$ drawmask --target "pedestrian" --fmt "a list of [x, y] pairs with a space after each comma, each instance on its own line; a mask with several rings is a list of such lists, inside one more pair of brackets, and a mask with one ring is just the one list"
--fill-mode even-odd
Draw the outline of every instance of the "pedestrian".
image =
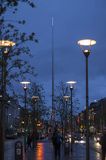
[[31, 138], [33, 149], [36, 147], [37, 143], [37, 136], [36, 132], [33, 132], [31, 136]]
[[53, 149], [54, 147], [55, 160], [59, 159], [60, 160], [60, 156], [61, 152], [60, 153], [61, 149], [61, 145], [62, 139], [59, 132], [56, 130], [55, 130], [52, 137]]
[[102, 157], [102, 158], [100, 159], [105, 160], [106, 154], [106, 131], [104, 131], [102, 136], [100, 140], [101, 147]]
[[28, 134], [27, 141], [27, 149], [30, 148], [31, 149], [32, 145], [31, 147], [32, 139], [32, 138], [30, 134]]

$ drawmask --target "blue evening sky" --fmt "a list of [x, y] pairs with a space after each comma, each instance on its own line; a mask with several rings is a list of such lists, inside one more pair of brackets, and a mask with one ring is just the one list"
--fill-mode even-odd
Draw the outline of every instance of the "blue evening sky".
[[25, 26], [21, 27], [22, 31], [28, 32], [29, 33], [33, 31], [35, 32], [38, 39], [40, 43], [36, 44], [30, 45], [34, 58], [30, 61], [36, 69], [39, 75], [34, 80], [44, 85], [44, 88], [46, 92], [46, 101], [48, 105], [51, 105], [51, 88], [52, 90], [51, 83], [52, 85], [51, 78], [51, 50], [52, 46], [51, 41], [52, 34], [51, 29], [51, 17], [54, 16], [54, 49], [55, 59], [54, 57], [55, 63], [55, 86], [61, 81], [65, 82], [71, 80], [77, 80], [76, 88], [77, 86], [77, 96], [80, 101], [80, 107], [83, 109], [85, 105], [85, 58], [77, 44], [77, 40], [88, 38], [95, 39], [98, 43], [92, 48], [92, 52], [89, 58], [89, 96], [90, 102], [102, 98], [106, 96], [106, 36], [106, 0], [35, 0], [36, 8], [32, 9], [28, 6], [23, 3], [20, 7], [14, 19], [20, 19], [18, 18], [26, 19], [27, 22]]

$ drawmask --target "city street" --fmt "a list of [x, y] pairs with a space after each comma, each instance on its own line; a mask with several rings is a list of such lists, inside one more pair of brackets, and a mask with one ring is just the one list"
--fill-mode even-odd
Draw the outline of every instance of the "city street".
[[102, 160], [106, 160], [106, 69], [106, 61], [105, 63], [106, 55], [106, 0], [93, 0], [25, 0], [1, 0], [0, 7], [0, 90], [0, 160]]
[[[38, 142], [35, 150], [29, 148], [26, 153], [26, 154], [22, 155], [24, 156], [23, 160], [54, 160], [53, 147], [51, 142], [49, 141], [51, 140], [46, 140], [44, 141], [40, 141]], [[63, 145], [61, 148], [61, 160], [71, 160], [69, 159], [76, 160], [82, 160], [86, 159], [85, 150], [85, 144], [81, 144], [77, 143], [75, 145], [74, 143], [73, 151], [73, 155], [69, 154], [70, 155], [65, 155], [64, 152]], [[18, 140], [8, 140], [7, 142], [6, 140], [5, 147], [5, 160], [14, 160], [14, 150], [15, 142]], [[97, 151], [97, 149], [94, 144], [95, 143], [90, 142], [90, 154], [91, 160], [100, 160], [100, 150], [99, 147]], [[20, 140], [22, 141], [21, 138]]]

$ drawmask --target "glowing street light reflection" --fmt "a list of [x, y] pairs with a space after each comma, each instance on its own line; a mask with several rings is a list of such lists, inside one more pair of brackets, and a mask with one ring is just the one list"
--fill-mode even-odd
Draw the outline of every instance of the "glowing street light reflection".
[[44, 160], [44, 144], [42, 143], [37, 143], [37, 150], [35, 158], [36, 157], [35, 159], [40, 160]]

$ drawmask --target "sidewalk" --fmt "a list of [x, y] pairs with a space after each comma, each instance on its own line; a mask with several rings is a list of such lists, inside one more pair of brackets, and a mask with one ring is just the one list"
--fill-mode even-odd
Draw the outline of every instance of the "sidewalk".
[[22, 138], [18, 138], [20, 139], [10, 140], [6, 140], [4, 146], [4, 160], [15, 160], [15, 142], [19, 140], [22, 141]]
[[[24, 159], [22, 160], [54, 160], [53, 147], [51, 142], [49, 141], [45, 141], [47, 142], [38, 142], [36, 148], [36, 149], [32, 150], [34, 149], [29, 149], [26, 153], [25, 155], [24, 153]], [[61, 159], [59, 160], [85, 160], [86, 158], [86, 151], [85, 146], [86, 148], [85, 144], [74, 144], [73, 149], [73, 154], [71, 155], [72, 154], [66, 155], [64, 153], [64, 148], [62, 145], [61, 150]], [[5, 160], [15, 160], [14, 155], [14, 145], [16, 141], [16, 140], [14, 141], [6, 142], [5, 151]], [[96, 153], [95, 150], [91, 148], [90, 151], [90, 159], [93, 160], [100, 160], [100, 155], [97, 151]]]

